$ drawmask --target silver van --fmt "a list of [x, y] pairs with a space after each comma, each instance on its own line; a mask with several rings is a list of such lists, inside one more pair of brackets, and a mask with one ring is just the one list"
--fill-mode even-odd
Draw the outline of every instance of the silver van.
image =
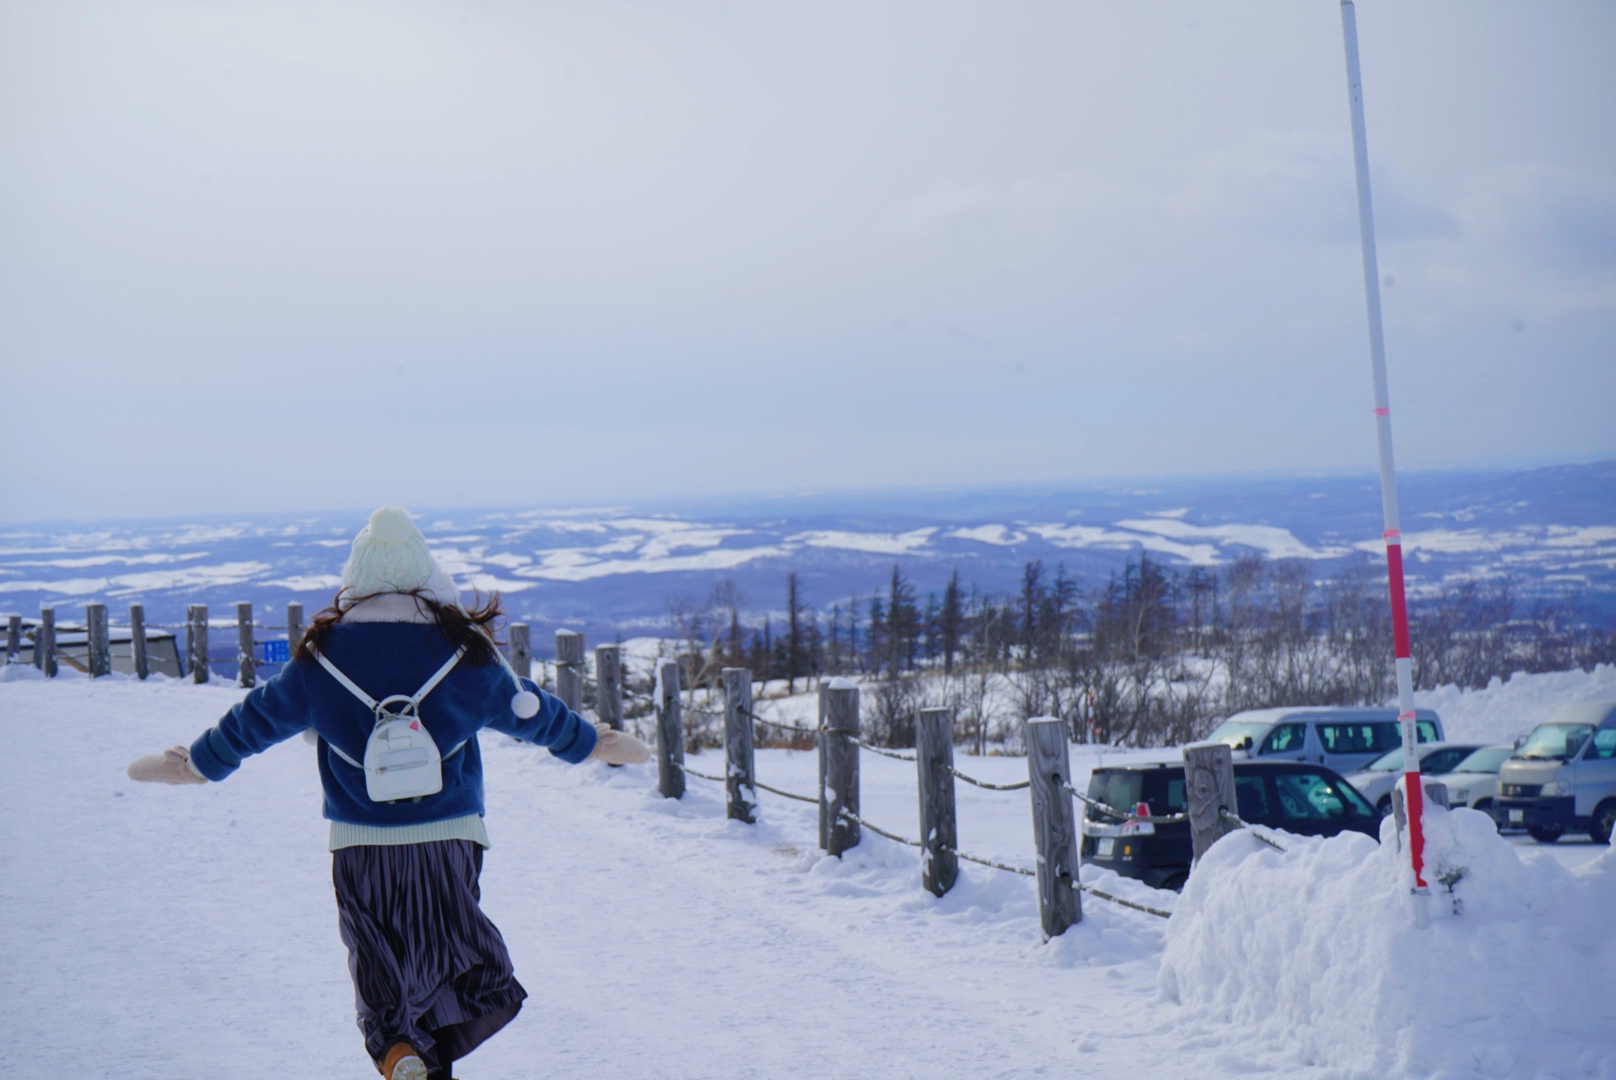
[[[1356, 770], [1387, 751], [1401, 746], [1401, 731], [1396, 708], [1352, 707], [1292, 707], [1245, 711], [1229, 717], [1208, 737], [1208, 741], [1224, 742], [1235, 749], [1248, 751], [1254, 759], [1303, 761], [1322, 764], [1343, 775]], [[1416, 709], [1416, 729], [1419, 743], [1442, 741], [1444, 736], [1438, 715], [1431, 709]]]
[[1502, 826], [1524, 827], [1537, 841], [1551, 844], [1567, 832], [1587, 832], [1596, 843], [1609, 843], [1616, 825], [1616, 701], [1595, 701], [1566, 706], [1532, 731], [1500, 769], [1493, 814]]

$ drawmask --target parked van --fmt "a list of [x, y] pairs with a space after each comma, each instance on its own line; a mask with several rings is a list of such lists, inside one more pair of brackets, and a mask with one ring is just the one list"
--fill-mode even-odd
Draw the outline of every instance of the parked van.
[[[1226, 719], [1209, 737], [1209, 741], [1225, 742], [1235, 749], [1248, 751], [1254, 759], [1319, 763], [1341, 774], [1352, 773], [1382, 754], [1401, 745], [1401, 729], [1396, 708], [1350, 707], [1293, 707], [1245, 711]], [[1420, 708], [1416, 712], [1417, 735], [1419, 743], [1441, 741], [1444, 735], [1436, 712]]]
[[1616, 824], [1616, 701], [1598, 701], [1569, 705], [1535, 728], [1500, 768], [1494, 814], [1501, 825], [1523, 827], [1537, 841], [1551, 844], [1567, 832], [1587, 832], [1596, 843], [1610, 843]]

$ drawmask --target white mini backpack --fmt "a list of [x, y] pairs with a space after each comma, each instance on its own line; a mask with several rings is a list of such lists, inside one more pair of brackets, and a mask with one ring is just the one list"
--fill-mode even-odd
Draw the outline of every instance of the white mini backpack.
[[413, 696], [393, 695], [377, 702], [316, 649], [310, 648], [317, 661], [343, 686], [374, 712], [375, 724], [367, 741], [362, 764], [328, 741], [327, 745], [341, 759], [365, 773], [367, 796], [374, 802], [394, 802], [428, 796], [442, 791], [442, 761], [454, 756], [466, 745], [467, 739], [440, 756], [438, 747], [418, 715], [419, 704], [458, 663], [466, 651], [462, 646]]

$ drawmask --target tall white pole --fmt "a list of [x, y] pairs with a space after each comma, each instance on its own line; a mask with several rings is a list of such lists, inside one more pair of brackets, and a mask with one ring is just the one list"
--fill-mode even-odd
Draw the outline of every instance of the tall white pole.
[[1417, 731], [1411, 672], [1411, 659], [1383, 333], [1379, 276], [1372, 205], [1354, 0], [1341, 0], [1359, 213], [1363, 267], [1368, 316], [1386, 552], [1393, 623], [1395, 665], [1409, 829], [1409, 847], [1414, 877], [1414, 914], [1417, 927], [1428, 924], [1429, 889], [1423, 875], [1423, 793], [1416, 749]]

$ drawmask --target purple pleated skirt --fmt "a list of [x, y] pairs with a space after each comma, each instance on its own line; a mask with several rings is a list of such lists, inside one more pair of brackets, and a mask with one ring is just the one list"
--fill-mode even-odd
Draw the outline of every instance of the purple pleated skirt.
[[500, 932], [479, 908], [482, 847], [465, 839], [392, 846], [354, 846], [333, 852], [333, 876], [342, 938], [349, 951], [349, 966], [355, 988], [357, 1021], [372, 1060], [380, 1060], [391, 1043], [407, 1039], [437, 1075], [447, 1076], [450, 1064], [469, 1053], [516, 1017], [527, 994], [513, 974], [510, 956]]

